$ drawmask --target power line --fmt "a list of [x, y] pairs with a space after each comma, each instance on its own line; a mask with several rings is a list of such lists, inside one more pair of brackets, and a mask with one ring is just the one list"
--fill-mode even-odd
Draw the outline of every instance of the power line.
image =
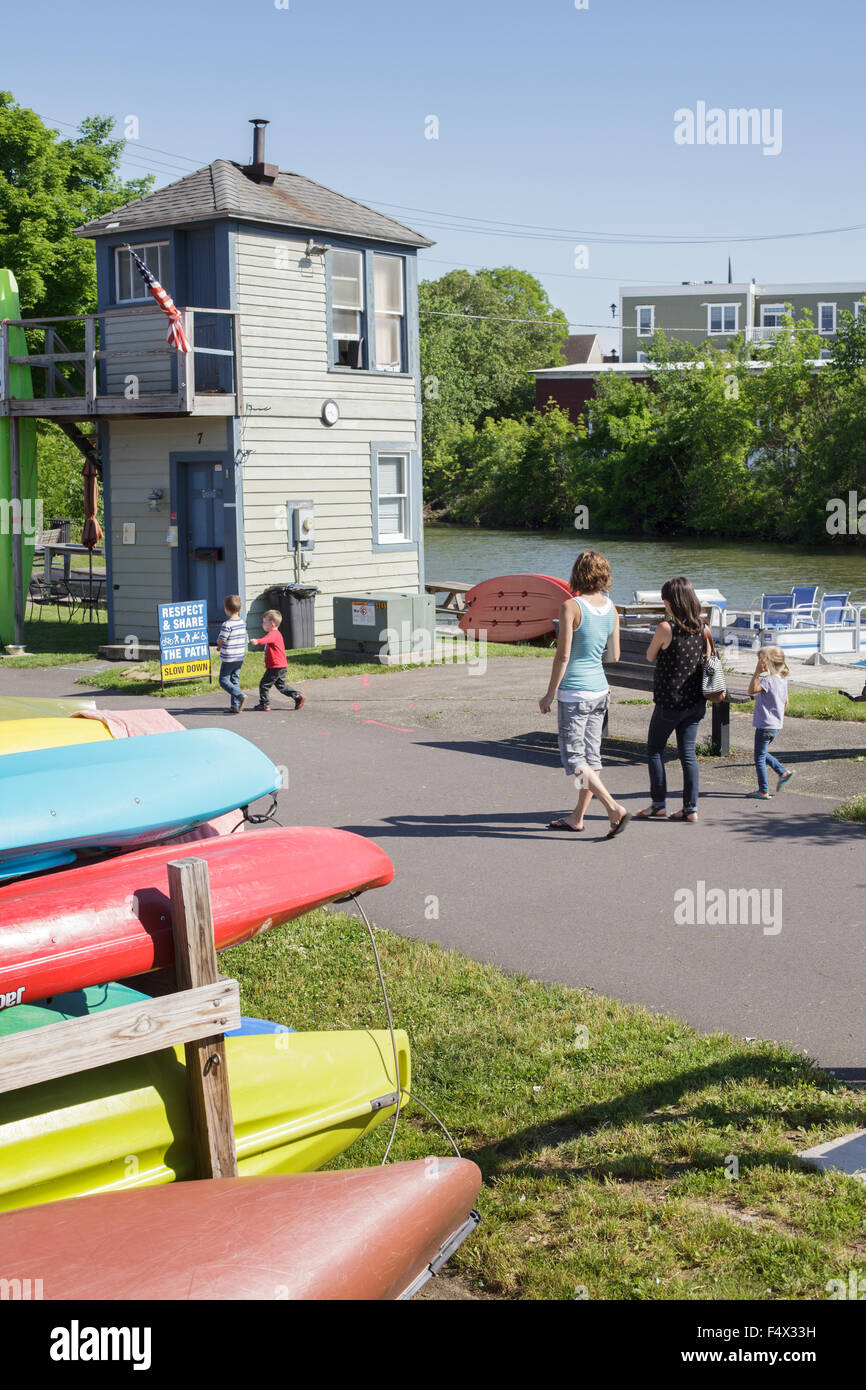
[[[582, 271], [575, 271], [570, 273], [545, 270], [526, 271], [538, 277], [544, 277], [564, 278], [576, 283], [577, 280], [604, 281], [619, 284], [632, 283], [636, 285], [645, 285], [649, 283], [645, 277], [638, 279], [634, 277], [585, 275]], [[472, 269], [479, 270], [492, 268], [484, 265], [428, 257], [422, 248], [421, 253], [423, 257], [422, 265], [435, 264], [448, 265], [455, 269]], [[654, 281], [657, 286], [674, 286], [680, 282]]]

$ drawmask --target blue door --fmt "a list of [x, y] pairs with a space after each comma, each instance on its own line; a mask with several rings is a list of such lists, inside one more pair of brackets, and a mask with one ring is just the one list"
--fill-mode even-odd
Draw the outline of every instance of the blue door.
[[226, 472], [222, 462], [201, 460], [179, 464], [178, 549], [180, 592], [176, 597], [179, 601], [202, 599], [208, 604], [209, 637], [213, 640], [224, 618], [223, 601], [227, 591], [226, 540], [225, 508]]

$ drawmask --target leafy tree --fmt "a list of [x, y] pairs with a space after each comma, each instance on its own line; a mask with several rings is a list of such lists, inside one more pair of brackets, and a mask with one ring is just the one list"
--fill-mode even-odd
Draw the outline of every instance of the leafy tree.
[[10, 92], [0, 91], [0, 265], [12, 269], [18, 282], [23, 317], [39, 317], [83, 314], [96, 305], [95, 253], [92, 241], [74, 236], [75, 227], [141, 195], [153, 184], [150, 178], [122, 182], [117, 171], [124, 141], [110, 137], [114, 122], [109, 117], [93, 116], [82, 121], [76, 135], [66, 139], [45, 125], [37, 113], [17, 104]]
[[561, 347], [569, 328], [564, 313], [554, 308], [540, 283], [531, 275], [512, 266], [478, 271], [454, 270], [436, 281], [422, 282], [419, 291], [424, 453], [432, 464], [437, 446], [450, 427], [467, 423], [478, 426], [484, 417], [515, 417], [533, 408], [535, 383], [529, 374], [532, 369], [562, 363]]

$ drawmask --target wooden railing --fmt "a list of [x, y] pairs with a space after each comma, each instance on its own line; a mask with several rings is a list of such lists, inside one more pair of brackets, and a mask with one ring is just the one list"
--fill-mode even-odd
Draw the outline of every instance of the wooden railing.
[[[190, 414], [195, 413], [233, 414], [241, 409], [240, 347], [237, 311], [189, 306], [181, 311], [190, 349], [186, 354], [164, 342], [154, 346], [154, 339], [164, 338], [168, 324], [165, 315], [154, 305], [128, 305], [88, 315], [7, 321], [0, 325], [0, 416], [90, 416], [144, 413]], [[34, 394], [25, 397], [15, 379], [15, 368], [28, 368]], [[142, 345], [134, 343], [136, 329], [129, 321], [141, 318]]]

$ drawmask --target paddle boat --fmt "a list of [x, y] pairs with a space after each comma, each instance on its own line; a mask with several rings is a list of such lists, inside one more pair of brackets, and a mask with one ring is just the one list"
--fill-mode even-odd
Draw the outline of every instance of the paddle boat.
[[[76, 1073], [0, 1095], [0, 1210], [4, 1211], [97, 1192], [113, 1192], [195, 1178], [195, 1165], [183, 1046]], [[385, 1030], [231, 1035], [225, 1043], [240, 1176], [245, 1177], [316, 1170], [394, 1114], [398, 1088], [411, 1089], [410, 1051], [405, 1031], [395, 1031], [399, 1075], [395, 1076], [391, 1034]]]
[[[208, 864], [216, 950], [224, 950], [351, 893], [389, 884], [395, 871], [386, 853], [372, 841], [351, 832], [323, 827], [260, 828], [198, 842], [191, 848], [167, 844], [0, 887], [0, 1007], [33, 1002], [68, 991], [136, 976], [174, 963], [167, 864], [191, 852]], [[165, 736], [177, 745], [189, 734]]]
[[406, 1300], [419, 1290], [476, 1227], [479, 1217], [473, 1206], [481, 1187], [481, 1174], [475, 1163], [455, 1157], [422, 1159], [369, 1168], [283, 1177], [212, 1179], [138, 1191], [113, 1192], [10, 1213], [0, 1217], [1, 1276], [39, 1270], [39, 1297], [47, 1301], [236, 1300]]

